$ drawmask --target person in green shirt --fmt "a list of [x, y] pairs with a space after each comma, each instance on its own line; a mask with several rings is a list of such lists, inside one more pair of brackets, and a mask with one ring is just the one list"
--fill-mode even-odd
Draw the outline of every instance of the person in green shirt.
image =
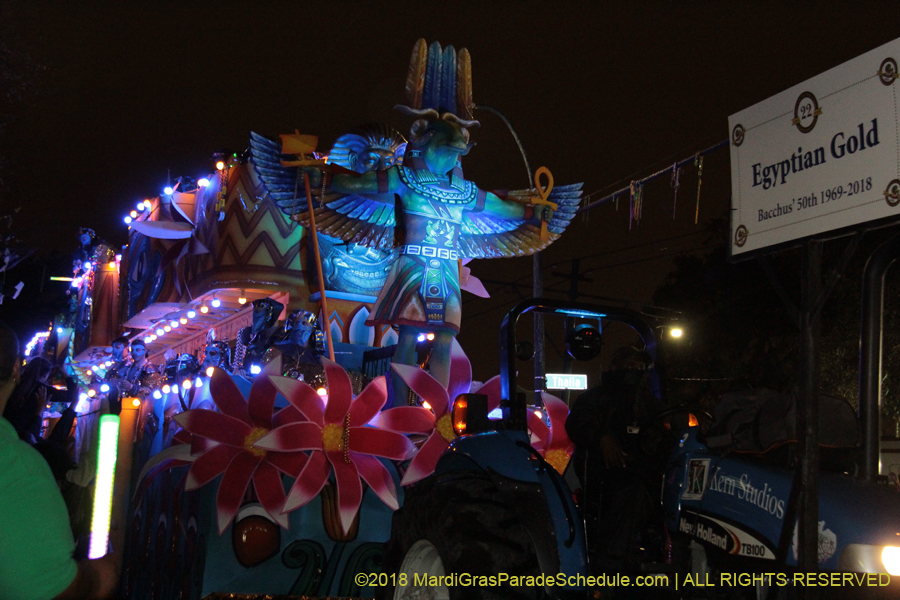
[[[118, 566], [114, 555], [108, 554], [100, 559], [76, 561], [72, 558], [74, 543], [65, 504], [48, 465], [38, 452], [19, 438], [11, 424], [4, 418], [0, 418], [0, 508], [0, 598], [14, 600], [70, 600], [111, 598], [118, 584]], [[8, 327], [0, 322], [0, 414], [18, 382], [20, 365], [18, 339]]]

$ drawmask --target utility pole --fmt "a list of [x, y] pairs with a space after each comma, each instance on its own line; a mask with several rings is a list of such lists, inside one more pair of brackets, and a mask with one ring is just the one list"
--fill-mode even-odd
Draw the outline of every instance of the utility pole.
[[[570, 284], [568, 294], [568, 300], [572, 302], [577, 301], [578, 295], [578, 281], [593, 282], [593, 278], [587, 278], [579, 275], [580, 267], [580, 259], [576, 258], [571, 261], [571, 273], [554, 273], [555, 276], [569, 279]], [[572, 358], [566, 353], [563, 358], [563, 372], [569, 375], [572, 371]], [[565, 335], [567, 340], [574, 327], [575, 318], [571, 317], [565, 317]], [[568, 405], [570, 402], [571, 390], [565, 390], [563, 395], [563, 399]]]

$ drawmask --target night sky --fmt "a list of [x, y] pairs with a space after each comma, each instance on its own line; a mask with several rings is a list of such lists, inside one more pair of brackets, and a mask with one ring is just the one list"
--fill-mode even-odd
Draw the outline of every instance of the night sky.
[[[544, 2], [232, 2], [68, 3], [27, 1], [0, 2], [0, 33], [3, 43], [38, 65], [23, 101], [11, 105], [13, 122], [0, 134], [0, 155], [5, 160], [0, 216], [21, 206], [13, 221], [14, 232], [31, 246], [74, 252], [78, 226], [90, 227], [117, 247], [127, 240], [122, 218], [141, 199], [157, 195], [170, 178], [211, 173], [213, 152], [247, 148], [250, 130], [272, 137], [295, 130], [319, 135], [322, 150], [355, 124], [385, 121], [407, 135], [410, 121], [391, 108], [401, 102], [411, 48], [418, 38], [469, 48], [472, 58], [475, 102], [500, 109], [517, 129], [533, 167], [549, 166], [558, 184], [582, 181], [593, 200], [729, 137], [727, 116], [898, 37], [899, 3], [650, 2], [594, 3]], [[646, 303], [678, 254], [707, 248], [710, 221], [727, 217], [730, 192], [729, 154], [725, 147], [705, 158], [698, 224], [693, 224], [698, 185], [695, 169], [686, 168], [673, 221], [673, 193], [667, 176], [646, 187], [643, 220], [629, 231], [627, 197], [580, 217], [544, 255], [546, 286], [565, 291], [569, 283], [552, 271], [568, 272], [570, 260], [578, 256], [594, 281], [580, 284], [584, 294]], [[485, 331], [496, 331], [503, 312], [530, 291], [531, 259], [508, 259], [473, 263], [473, 273], [485, 280], [492, 299], [466, 298], [462, 346]], [[497, 116], [475, 111], [483, 126], [471, 136], [479, 145], [463, 160], [467, 177], [486, 189], [527, 187], [525, 168], [511, 135]], [[521, 283], [520, 290], [494, 282]]]

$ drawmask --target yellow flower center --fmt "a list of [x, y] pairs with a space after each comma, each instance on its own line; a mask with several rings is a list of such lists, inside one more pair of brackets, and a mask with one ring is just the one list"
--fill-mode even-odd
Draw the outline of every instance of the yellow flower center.
[[253, 447], [253, 444], [266, 435], [269, 431], [261, 427], [256, 427], [244, 438], [244, 445], [245, 449], [251, 452], [255, 457], [264, 457], [267, 452], [263, 449]]
[[323, 427], [322, 432], [323, 446], [325, 451], [339, 451], [343, 450], [343, 429], [342, 425], [336, 424], [327, 424]]
[[544, 457], [547, 463], [554, 467], [561, 475], [564, 471], [570, 459], [569, 455], [562, 449], [556, 449], [547, 451]]
[[435, 425], [435, 428], [448, 443], [453, 441], [457, 436], [453, 429], [451, 417], [449, 413], [448, 413], [438, 419]]

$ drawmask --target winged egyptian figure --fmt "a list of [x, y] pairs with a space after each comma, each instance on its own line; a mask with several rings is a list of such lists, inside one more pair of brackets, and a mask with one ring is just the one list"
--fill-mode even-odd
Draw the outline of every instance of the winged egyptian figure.
[[[363, 172], [328, 163], [297, 167], [308, 173], [316, 226], [320, 233], [397, 254], [366, 325], [399, 325], [399, 339], [393, 361], [413, 365], [418, 334], [427, 331], [435, 334], [430, 367], [432, 376], [447, 385], [451, 345], [459, 330], [461, 319], [460, 272], [462, 259], [525, 256], [541, 250], [557, 239], [571, 221], [580, 201], [582, 183], [553, 187], [551, 178], [545, 187], [502, 193], [485, 191], [463, 177], [461, 158], [471, 151], [470, 129], [481, 125], [472, 118], [471, 60], [468, 52], [419, 40], [413, 50], [406, 88], [408, 104], [397, 108], [414, 119], [402, 162]], [[310, 212], [299, 171], [280, 174], [281, 206], [303, 225], [310, 225]], [[406, 385], [396, 376], [394, 405], [406, 403]]]

